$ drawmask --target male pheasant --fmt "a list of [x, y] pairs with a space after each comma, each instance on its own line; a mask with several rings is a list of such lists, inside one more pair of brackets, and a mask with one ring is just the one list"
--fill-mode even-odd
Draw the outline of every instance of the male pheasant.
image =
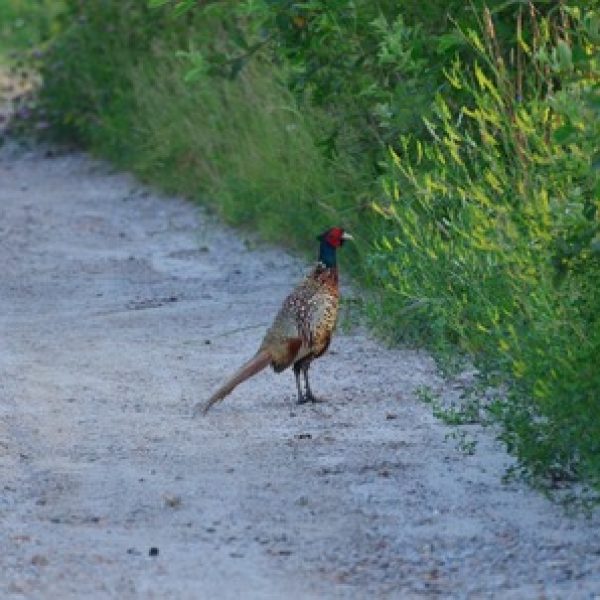
[[[318, 261], [313, 269], [285, 300], [272, 325], [266, 333], [259, 349], [255, 356], [247, 362], [221, 387], [214, 393], [204, 405], [198, 403], [194, 410], [195, 414], [201, 412], [205, 414], [214, 404], [224, 399], [236, 386], [270, 365], [278, 373], [293, 365], [298, 395], [298, 404], [317, 401], [310, 388], [308, 377], [308, 372], [311, 362], [325, 353], [329, 345], [337, 318], [339, 298], [338, 275], [336, 256], [336, 250], [347, 240], [353, 237], [337, 226], [326, 231], [317, 238], [320, 243]], [[304, 379], [304, 392], [302, 389], [300, 377], [301, 372]]]

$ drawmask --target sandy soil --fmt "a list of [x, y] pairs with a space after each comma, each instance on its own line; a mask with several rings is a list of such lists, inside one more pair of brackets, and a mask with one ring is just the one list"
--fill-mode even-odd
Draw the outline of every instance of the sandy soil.
[[41, 150], [24, 153], [5, 148], [0, 155], [0, 464], [2, 474], [0, 588], [1, 598], [182, 598], [600, 598], [600, 518], [570, 517], [526, 486], [500, 482], [509, 460], [489, 431], [470, 430], [479, 439], [475, 455], [464, 455], [413, 392], [423, 384], [455, 396], [461, 382], [442, 382], [427, 354], [406, 350], [386, 350], [360, 331], [336, 336], [330, 354], [313, 366], [313, 388], [328, 400], [321, 405], [296, 407], [293, 375], [265, 372], [243, 385], [205, 418], [190, 419], [193, 404], [206, 398], [229, 373], [253, 353], [280, 302], [308, 266], [278, 250], [245, 243], [243, 234], [221, 227], [190, 203], [149, 193], [132, 179], [82, 155], [47, 155]]

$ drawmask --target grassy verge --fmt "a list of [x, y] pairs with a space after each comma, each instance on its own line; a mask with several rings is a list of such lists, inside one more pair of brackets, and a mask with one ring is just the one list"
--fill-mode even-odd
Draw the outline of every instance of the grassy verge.
[[50, 38], [58, 29], [56, 18], [62, 8], [61, 0], [4, 0], [0, 5], [0, 61], [8, 63], [8, 54], [32, 49]]
[[360, 174], [342, 159], [325, 161], [315, 142], [319, 119], [316, 114], [306, 115], [300, 111], [288, 90], [262, 64], [253, 65], [235, 80], [199, 81], [187, 85], [183, 80], [188, 65], [167, 54], [161, 59], [145, 63], [133, 76], [138, 109], [132, 123], [139, 141], [133, 166], [140, 175], [158, 182], [167, 189], [196, 197], [200, 195], [210, 200], [229, 221], [259, 229], [263, 235], [287, 243], [304, 240], [334, 220], [352, 221], [355, 217], [343, 218], [342, 213], [355, 211], [355, 199], [352, 191], [361, 180]]

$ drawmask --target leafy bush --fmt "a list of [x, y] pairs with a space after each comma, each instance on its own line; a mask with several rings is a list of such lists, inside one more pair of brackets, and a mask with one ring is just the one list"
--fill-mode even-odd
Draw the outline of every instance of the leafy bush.
[[109, 2], [83, 3], [76, 0], [65, 0], [65, 7], [61, 17], [63, 31], [54, 41], [41, 66], [43, 85], [40, 100], [52, 120], [54, 134], [61, 138], [73, 139], [79, 142], [111, 151], [117, 156], [124, 148], [128, 117], [133, 107], [134, 99], [131, 93], [131, 75], [138, 61], [149, 52], [152, 41], [159, 36], [167, 22], [167, 15], [148, 9], [144, 2], [137, 0], [127, 0], [117, 3]]
[[0, 4], [0, 54], [17, 51], [29, 50], [43, 42], [47, 41], [56, 31], [54, 18], [61, 9], [61, 0], [38, 0], [34, 3], [30, 0], [3, 0]]
[[[328, 119], [319, 141], [327, 157], [343, 152], [368, 164], [377, 173], [382, 153], [388, 145], [394, 146], [401, 133], [423, 131], [422, 117], [428, 114], [436, 91], [450, 93], [452, 89], [444, 76], [444, 68], [459, 46], [468, 53], [468, 47], [456, 32], [448, 30], [451, 16], [475, 27], [477, 2], [471, 5], [460, 2], [427, 5], [411, 0], [316, 0], [309, 2], [273, 2], [269, 0], [256, 0], [249, 2], [216, 1], [199, 5], [192, 0], [176, 2], [177, 12], [186, 12], [196, 18], [217, 18], [222, 26], [222, 37], [218, 43], [204, 44], [190, 55], [212, 74], [233, 79], [258, 56], [285, 67], [282, 73], [288, 86], [303, 106], [312, 105], [327, 109]], [[166, 6], [173, 4], [169, 0], [150, 0], [153, 6]], [[503, 2], [492, 0], [492, 5], [505, 6]]]
[[533, 24], [539, 32], [531, 46], [520, 39], [513, 69], [508, 65], [509, 52], [501, 52], [488, 12], [485, 38], [470, 31], [464, 36], [481, 57], [470, 72], [457, 60], [448, 72], [448, 80], [471, 101], [457, 111], [451, 111], [442, 96], [436, 98], [436, 120], [429, 123], [431, 142], [405, 137], [401, 153], [392, 152], [386, 183], [388, 202], [374, 207], [390, 224], [389, 234], [382, 237], [371, 262], [389, 291], [384, 309], [393, 322], [408, 322], [417, 333], [441, 344], [450, 339], [475, 356], [484, 367], [506, 374], [511, 384], [509, 399], [494, 408], [505, 427], [504, 439], [532, 474], [582, 478], [600, 485], [600, 368], [600, 297], [597, 293], [600, 273], [600, 174], [597, 168], [600, 151], [598, 76], [598, 15], [573, 9], [561, 15], [560, 28], [553, 17], [534, 17]]

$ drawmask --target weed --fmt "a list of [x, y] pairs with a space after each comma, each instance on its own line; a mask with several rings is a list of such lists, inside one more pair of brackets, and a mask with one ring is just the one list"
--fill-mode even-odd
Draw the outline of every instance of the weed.
[[414, 393], [418, 400], [426, 404], [436, 405], [439, 395], [440, 394], [435, 393], [431, 387], [426, 385], [421, 385], [416, 388]]
[[457, 449], [462, 453], [470, 456], [475, 454], [477, 446], [477, 440], [464, 431], [460, 430], [454, 430], [447, 434], [445, 440], [455, 440]]

